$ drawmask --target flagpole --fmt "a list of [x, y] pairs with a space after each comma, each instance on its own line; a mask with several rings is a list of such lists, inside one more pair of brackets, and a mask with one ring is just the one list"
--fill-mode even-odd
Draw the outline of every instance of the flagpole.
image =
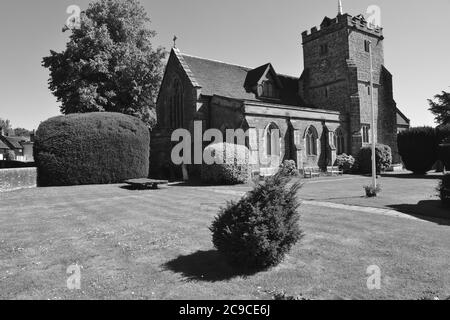
[[369, 41], [369, 45], [370, 67], [370, 93], [372, 121], [371, 131], [372, 141], [372, 174], [373, 186], [375, 190], [377, 186], [376, 158], [376, 137], [375, 132], [376, 128], [375, 115], [374, 101], [374, 97], [373, 72], [373, 66], [372, 47], [372, 43], [373, 42]]

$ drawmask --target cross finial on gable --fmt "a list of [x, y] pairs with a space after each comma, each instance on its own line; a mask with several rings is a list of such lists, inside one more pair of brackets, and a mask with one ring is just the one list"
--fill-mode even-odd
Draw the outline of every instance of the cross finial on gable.
[[173, 48], [176, 48], [176, 43], [177, 39], [178, 39], [176, 35], [174, 35], [173, 42]]

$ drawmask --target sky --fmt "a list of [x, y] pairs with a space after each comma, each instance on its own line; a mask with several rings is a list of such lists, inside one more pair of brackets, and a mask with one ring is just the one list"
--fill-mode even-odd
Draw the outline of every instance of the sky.
[[[174, 34], [178, 37], [177, 46], [183, 53], [255, 68], [270, 61], [277, 72], [299, 77], [303, 69], [301, 38], [302, 32], [320, 24], [325, 16], [336, 17], [338, 0], [141, 0], [152, 21], [151, 27], [159, 34], [153, 40], [155, 47], [162, 46], [170, 50]], [[411, 120], [413, 126], [434, 125], [433, 115], [429, 112], [427, 100], [443, 90], [450, 91], [450, 0], [421, 1], [417, 0], [343, 0], [344, 12], [354, 15], [365, 14], [369, 5], [378, 5], [381, 10], [381, 24], [384, 29], [385, 64], [394, 77], [394, 97], [398, 106]], [[23, 127], [31, 130], [37, 128], [40, 122], [59, 114], [59, 104], [48, 88], [49, 72], [41, 66], [42, 57], [47, 56], [50, 50], [63, 51], [70, 33], [62, 33], [62, 29], [69, 15], [65, 10], [71, 5], [77, 5], [83, 10], [87, 8], [89, 0], [0, 0], [0, 118], [9, 119], [14, 127]]]

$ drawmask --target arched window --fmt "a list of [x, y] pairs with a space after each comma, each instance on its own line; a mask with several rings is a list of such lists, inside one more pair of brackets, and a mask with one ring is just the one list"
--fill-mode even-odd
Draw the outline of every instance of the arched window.
[[177, 79], [173, 82], [172, 93], [170, 100], [170, 122], [171, 128], [183, 128], [184, 119], [183, 96], [183, 92], [182, 87], [180, 81]]
[[317, 155], [317, 142], [318, 136], [317, 132], [313, 126], [310, 126], [307, 131], [305, 136], [306, 144], [306, 152], [308, 156], [313, 156]]
[[279, 129], [276, 125], [272, 123], [267, 127], [266, 132], [265, 143], [266, 141], [266, 155], [269, 156], [280, 156], [280, 133]]
[[345, 153], [345, 139], [342, 131], [339, 127], [335, 132], [334, 139], [334, 144], [336, 148], [337, 154], [338, 155]]

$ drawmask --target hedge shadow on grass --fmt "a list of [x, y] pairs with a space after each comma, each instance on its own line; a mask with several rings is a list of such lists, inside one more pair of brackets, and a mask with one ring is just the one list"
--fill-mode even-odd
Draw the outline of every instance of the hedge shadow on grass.
[[388, 207], [400, 212], [414, 217], [423, 220], [435, 223], [441, 225], [450, 226], [450, 209], [443, 206], [441, 200], [425, 200], [415, 204], [409, 204], [389, 205]]
[[163, 268], [182, 275], [184, 277], [189, 281], [197, 281], [214, 282], [228, 280], [241, 276], [249, 276], [257, 273], [257, 271], [239, 270], [229, 265], [223, 256], [216, 250], [210, 250], [208, 251], [200, 251], [184, 256], [180, 255], [180, 256], [164, 264]]
[[383, 173], [382, 172], [381, 177], [392, 178], [411, 179], [419, 179], [434, 180], [438, 180], [442, 179], [442, 174], [436, 174], [433, 172], [428, 173], [430, 174], [424, 175], [419, 175], [411, 173], [409, 174], [399, 174]]

